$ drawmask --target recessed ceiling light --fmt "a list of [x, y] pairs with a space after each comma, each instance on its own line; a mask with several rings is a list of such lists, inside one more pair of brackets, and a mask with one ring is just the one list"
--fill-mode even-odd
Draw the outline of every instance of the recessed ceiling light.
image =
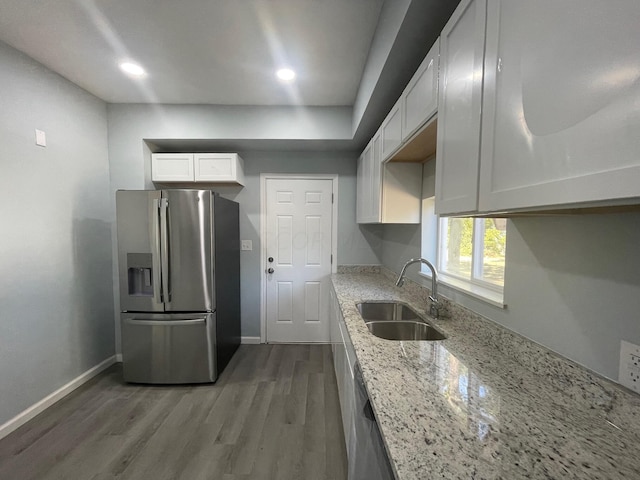
[[145, 71], [140, 65], [130, 62], [124, 62], [120, 64], [120, 68], [126, 73], [132, 76], [139, 77], [146, 75]]
[[296, 74], [292, 69], [286, 68], [282, 68], [277, 71], [276, 74], [279, 79], [286, 82], [290, 82], [294, 80], [296, 76]]

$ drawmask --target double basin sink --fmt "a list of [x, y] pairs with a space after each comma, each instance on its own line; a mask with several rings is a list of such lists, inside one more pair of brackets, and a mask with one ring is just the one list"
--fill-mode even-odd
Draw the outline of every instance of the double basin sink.
[[404, 304], [396, 302], [363, 302], [357, 304], [357, 308], [371, 333], [378, 337], [390, 340], [424, 340], [428, 341], [443, 340], [447, 337], [425, 321], [412, 309]]

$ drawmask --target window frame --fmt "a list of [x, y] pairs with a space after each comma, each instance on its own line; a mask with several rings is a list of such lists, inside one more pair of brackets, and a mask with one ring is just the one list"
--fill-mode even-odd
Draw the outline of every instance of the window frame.
[[458, 217], [461, 218], [471, 218], [472, 222], [472, 247], [470, 277], [467, 278], [448, 271], [443, 268], [443, 257], [447, 251], [442, 247], [446, 245], [446, 230], [443, 226], [443, 223], [455, 217], [440, 217], [438, 214], [437, 219], [438, 232], [436, 250], [436, 261], [438, 272], [444, 276], [454, 278], [462, 282], [466, 282], [484, 288], [498, 292], [503, 293], [505, 287], [482, 279], [483, 262], [484, 252], [485, 218], [471, 217]]
[[[473, 219], [473, 244], [471, 274], [471, 278], [467, 278], [453, 274], [441, 268], [441, 260], [445, 243], [442, 236], [446, 235], [446, 230], [442, 227], [443, 221], [453, 217], [442, 217], [434, 213], [434, 197], [423, 198], [423, 213], [421, 221], [421, 255], [434, 263], [438, 273], [438, 283], [446, 286], [499, 308], [506, 308], [504, 301], [504, 287], [475, 277], [474, 273], [481, 272], [484, 246], [484, 233], [481, 242], [475, 241], [480, 229], [476, 228], [476, 222], [482, 222], [481, 230], [484, 231], [484, 218], [469, 217]], [[421, 265], [419, 275], [426, 278], [431, 279], [431, 272], [425, 265]], [[430, 237], [435, 241], [435, 249], [431, 248], [427, 251]], [[427, 230], [431, 225], [431, 230], [435, 224], [436, 234]], [[425, 212], [425, 202], [432, 206]], [[425, 233], [430, 235], [425, 239]]]

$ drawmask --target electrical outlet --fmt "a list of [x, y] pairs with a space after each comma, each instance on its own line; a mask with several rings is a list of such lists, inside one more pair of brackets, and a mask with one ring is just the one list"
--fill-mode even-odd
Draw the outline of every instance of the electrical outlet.
[[623, 385], [639, 393], [640, 393], [640, 346], [632, 344], [623, 340], [621, 341], [619, 371], [619, 382]]
[[250, 240], [242, 240], [241, 243], [241, 250], [246, 251], [251, 251], [252, 249], [252, 241]]

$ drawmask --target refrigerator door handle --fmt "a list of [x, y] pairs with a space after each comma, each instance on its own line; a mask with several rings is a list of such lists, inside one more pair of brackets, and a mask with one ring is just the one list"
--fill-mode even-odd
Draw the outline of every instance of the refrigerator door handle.
[[160, 221], [159, 217], [160, 203], [160, 199], [153, 199], [153, 206], [151, 214], [151, 246], [152, 260], [153, 282], [153, 294], [154, 302], [159, 303], [163, 303], [161, 267], [160, 234]]
[[169, 260], [170, 256], [170, 249], [168, 231], [168, 200], [165, 198], [160, 198], [160, 220], [161, 224], [160, 233], [162, 268], [162, 282], [163, 300], [166, 304], [171, 301], [170, 274], [170, 264]]
[[153, 326], [166, 326], [164, 327], [175, 326], [202, 325], [206, 323], [206, 318], [199, 318], [197, 319], [173, 320], [161, 320], [125, 319], [124, 322], [130, 325]]

